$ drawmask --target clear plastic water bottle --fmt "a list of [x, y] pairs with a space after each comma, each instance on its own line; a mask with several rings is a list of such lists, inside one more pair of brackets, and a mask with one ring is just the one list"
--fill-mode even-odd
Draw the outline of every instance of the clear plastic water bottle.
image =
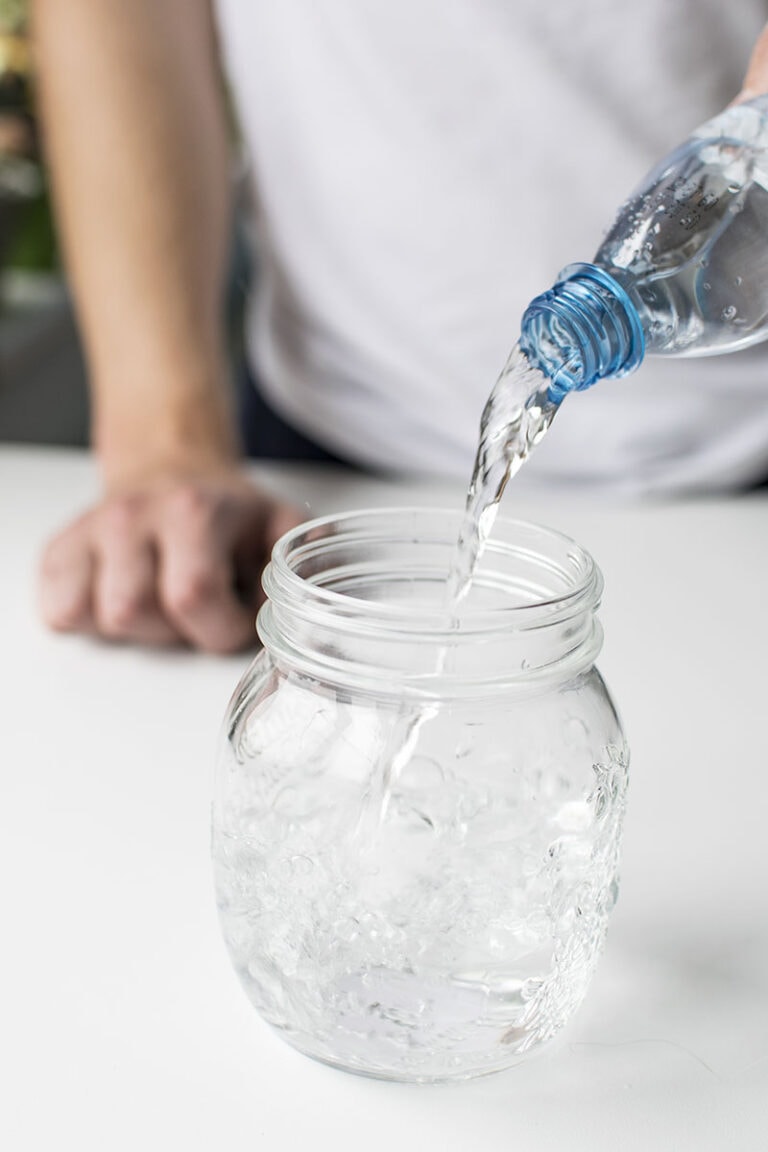
[[682, 356], [709, 355], [737, 350], [768, 338], [768, 95], [731, 107], [696, 130], [690, 138], [654, 167], [623, 207], [591, 264], [575, 264], [564, 269], [553, 288], [531, 301], [523, 317], [520, 344], [529, 361], [550, 379], [550, 398], [558, 404], [569, 391], [583, 390], [601, 378], [623, 376], [638, 367], [646, 353]]

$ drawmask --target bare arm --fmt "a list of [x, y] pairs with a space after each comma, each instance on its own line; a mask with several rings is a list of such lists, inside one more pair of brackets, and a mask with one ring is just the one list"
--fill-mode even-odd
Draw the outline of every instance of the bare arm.
[[214, 650], [228, 650], [253, 641], [253, 605], [234, 595], [235, 586], [253, 586], [275, 535], [290, 521], [285, 510], [254, 491], [237, 470], [237, 442], [226, 381], [220, 317], [229, 210], [228, 147], [208, 0], [33, 0], [33, 31], [40, 78], [40, 106], [61, 234], [87, 354], [94, 410], [93, 433], [105, 480], [106, 500], [52, 540], [43, 558], [40, 602], [45, 620], [60, 630], [94, 631], [112, 638], [164, 643], [180, 639]]
[[218, 320], [228, 227], [228, 151], [218, 86], [210, 18], [206, 0], [74, 0], [33, 0], [34, 34], [40, 79], [41, 112], [67, 263], [88, 355], [95, 405], [95, 438], [109, 485], [120, 484], [152, 462], [165, 467], [175, 458], [183, 462], [193, 453], [216, 461], [233, 457], [234, 442], [222, 384], [224, 377]]

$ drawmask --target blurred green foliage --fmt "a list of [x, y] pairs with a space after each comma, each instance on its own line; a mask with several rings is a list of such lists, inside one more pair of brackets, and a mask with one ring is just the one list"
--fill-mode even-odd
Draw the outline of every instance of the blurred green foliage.
[[32, 58], [27, 35], [26, 0], [0, 0], [0, 269], [48, 272], [58, 269], [58, 252], [45, 171], [39, 147], [35, 121]]
[[3, 253], [3, 266], [15, 270], [49, 272], [58, 269], [58, 248], [47, 189], [43, 188], [40, 193], [17, 204], [13, 212], [14, 222]]
[[22, 32], [26, 25], [26, 0], [0, 0], [0, 31], [11, 33]]

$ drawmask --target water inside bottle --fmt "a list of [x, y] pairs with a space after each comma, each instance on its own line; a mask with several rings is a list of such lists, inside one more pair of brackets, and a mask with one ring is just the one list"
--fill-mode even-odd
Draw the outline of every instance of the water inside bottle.
[[626, 202], [593, 261], [614, 276], [631, 294], [641, 316], [648, 352], [680, 356], [724, 353], [765, 340], [768, 315], [768, 135], [763, 112], [749, 103], [728, 109], [668, 157], [649, 175], [640, 191]]

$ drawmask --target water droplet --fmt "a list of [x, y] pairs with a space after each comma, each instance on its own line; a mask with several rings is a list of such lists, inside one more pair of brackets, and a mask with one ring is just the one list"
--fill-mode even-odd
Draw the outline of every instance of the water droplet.
[[299, 876], [308, 876], [314, 869], [314, 863], [310, 858], [302, 854], [296, 854], [290, 858], [290, 862], [293, 874]]
[[703, 288], [706, 292], [711, 290], [711, 284], [708, 282], [704, 282], [703, 284]]
[[734, 282], [735, 286], [739, 287], [740, 286], [741, 286], [743, 282], [743, 278], [740, 276], [736, 276]]
[[734, 305], [728, 305], [722, 309], [721, 315], [721, 319], [725, 321], [730, 321], [736, 316], [737, 310]]

